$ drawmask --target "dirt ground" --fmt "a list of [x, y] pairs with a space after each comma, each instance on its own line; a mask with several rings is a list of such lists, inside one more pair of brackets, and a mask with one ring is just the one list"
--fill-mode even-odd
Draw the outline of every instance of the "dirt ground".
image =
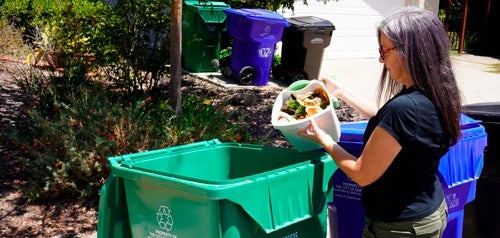
[[51, 237], [57, 235], [61, 237], [74, 237], [78, 234], [90, 234], [95, 231], [97, 222], [97, 212], [95, 206], [89, 205], [97, 202], [93, 201], [76, 201], [72, 200], [60, 201], [53, 201], [43, 204], [32, 203], [25, 199], [18, 188], [25, 186], [26, 182], [30, 176], [23, 168], [19, 154], [16, 148], [9, 147], [7, 139], [6, 133], [13, 122], [17, 120], [16, 118], [19, 112], [23, 110], [23, 106], [26, 99], [15, 83], [11, 73], [13, 68], [20, 66], [20, 64], [1, 60], [0, 65], [0, 169], [0, 237]]

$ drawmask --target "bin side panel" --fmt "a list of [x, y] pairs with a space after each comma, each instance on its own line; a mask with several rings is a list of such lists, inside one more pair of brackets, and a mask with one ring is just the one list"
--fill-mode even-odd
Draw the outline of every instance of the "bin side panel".
[[271, 203], [270, 205], [273, 222], [275, 229], [278, 229], [289, 224], [308, 218], [314, 215], [312, 204], [312, 184], [307, 173], [303, 173], [292, 176], [282, 177], [276, 180], [274, 186], [269, 186], [269, 194], [271, 198]]
[[255, 79], [253, 84], [257, 86], [262, 86], [267, 85], [270, 76], [270, 72], [274, 55], [276, 44], [264, 41], [265, 42], [250, 41], [252, 40], [234, 39], [231, 57], [230, 62], [230, 68], [232, 73], [231, 77], [237, 78], [241, 70], [245, 67], [249, 66], [254, 68], [255, 72]]
[[[319, 215], [326, 211], [326, 201], [329, 194], [331, 195], [331, 187], [328, 186], [331, 176], [337, 168], [331, 158], [327, 157], [323, 162], [308, 165], [290, 169], [268, 177], [264, 179], [259, 179], [248, 184], [244, 187], [235, 187], [233, 191], [226, 193], [228, 199], [241, 206], [249, 216], [253, 218], [266, 233], [271, 233], [282, 228], [303, 220]], [[237, 192], [242, 188], [246, 192]], [[253, 194], [249, 197], [247, 194]]]
[[443, 238], [458, 238], [462, 237], [464, 220], [464, 210], [460, 210], [460, 211], [453, 212], [449, 212], [447, 225], [443, 233]]
[[99, 205], [98, 222], [97, 237], [101, 238], [114, 237], [131, 237], [127, 207], [124, 189], [123, 180], [111, 174], [106, 180], [105, 184], [102, 187], [100, 192]]
[[333, 179], [334, 183], [333, 205], [337, 208], [338, 226], [337, 230], [339, 238], [362, 237], [362, 233], [365, 221], [364, 218], [364, 209], [361, 203], [361, 187], [350, 179], [347, 176], [343, 171], [337, 170], [334, 174]]
[[285, 75], [285, 80], [290, 80], [295, 74], [304, 69], [307, 50], [302, 44], [303, 40], [303, 32], [293, 25], [292, 26], [285, 28], [283, 33], [282, 40], [281, 64], [283, 68]]
[[446, 185], [449, 187], [455, 186], [475, 180], [479, 178], [484, 162], [484, 151], [487, 141], [487, 135], [485, 132], [484, 127], [478, 126], [467, 130], [475, 130], [481, 132], [476, 136], [462, 138], [457, 144], [451, 147], [447, 154], [444, 155], [441, 160], [439, 166], [439, 172], [443, 175]]
[[320, 73], [323, 60], [324, 51], [330, 44], [332, 30], [323, 30], [317, 29], [315, 30], [304, 31], [304, 40], [303, 44], [306, 46], [307, 50], [305, 61], [304, 69], [308, 74], [310, 79], [318, 79]]
[[219, 215], [219, 206], [217, 201], [207, 199], [164, 187], [155, 186], [147, 183], [125, 179], [125, 188], [129, 213], [131, 230], [134, 237], [197, 237], [220, 238]]

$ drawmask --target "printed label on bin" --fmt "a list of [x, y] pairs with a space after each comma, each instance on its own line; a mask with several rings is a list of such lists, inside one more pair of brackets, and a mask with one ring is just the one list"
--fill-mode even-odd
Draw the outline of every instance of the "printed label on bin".
[[283, 236], [283, 238], [299, 238], [298, 232], [293, 232], [293, 233]]
[[259, 35], [262, 37], [268, 36], [270, 34], [271, 30], [271, 26], [268, 25], [264, 27], [264, 32], [261, 34]]
[[453, 194], [447, 194], [446, 197], [446, 202], [448, 206], [449, 209], [456, 207], [458, 207], [460, 204], [460, 200], [456, 193], [451, 193]]
[[324, 39], [320, 38], [313, 38], [310, 43], [313, 44], [322, 44], [324, 43]]
[[271, 48], [261, 48], [257, 51], [259, 51], [259, 56], [262, 58], [266, 58], [270, 57], [272, 53], [273, 53]]
[[154, 232], [150, 232], [148, 236], [148, 238], [177, 238], [177, 235], [173, 234], [170, 233], [173, 227], [174, 222], [172, 217], [170, 208], [167, 206], [162, 206], [161, 205], [156, 213], [158, 225], [160, 229], [156, 229]]
[[356, 183], [342, 172], [342, 173], [338, 172], [334, 172], [334, 181], [336, 181], [339, 183], [334, 184], [334, 196], [336, 197], [348, 199], [353, 200], [360, 200], [361, 196], [362, 187]]

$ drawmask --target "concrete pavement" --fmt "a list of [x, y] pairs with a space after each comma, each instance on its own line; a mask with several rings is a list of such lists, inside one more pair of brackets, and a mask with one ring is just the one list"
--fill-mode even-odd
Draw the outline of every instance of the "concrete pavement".
[[[462, 92], [464, 105], [470, 104], [490, 102], [500, 102], [500, 73], [488, 72], [492, 70], [491, 65], [500, 64], [500, 60], [495, 58], [478, 56], [467, 54], [453, 55], [452, 59], [454, 70], [458, 85]], [[369, 99], [374, 99], [377, 85], [382, 68], [382, 64], [378, 62], [378, 58], [369, 58], [365, 59], [350, 59], [328, 60], [323, 61], [321, 71], [321, 76], [334, 76], [339, 82], [348, 87], [354, 92], [363, 95]]]
[[[491, 73], [492, 65], [500, 65], [500, 59], [489, 57], [479, 56], [468, 54], [463, 54], [459, 55], [452, 55], [452, 60], [456, 78], [463, 95], [463, 105], [491, 102], [500, 102], [500, 73]], [[324, 60], [321, 66], [320, 75], [328, 77], [333, 76], [352, 91], [364, 96], [369, 99], [374, 99], [377, 85], [383, 65], [378, 60], [378, 58], [359, 58], [357, 59], [336, 59]], [[200, 78], [228, 87], [252, 87], [239, 85], [236, 81], [222, 77], [219, 72], [209, 72], [207, 73], [194, 73]], [[268, 85], [271, 86], [285, 87], [286, 83], [270, 78]]]

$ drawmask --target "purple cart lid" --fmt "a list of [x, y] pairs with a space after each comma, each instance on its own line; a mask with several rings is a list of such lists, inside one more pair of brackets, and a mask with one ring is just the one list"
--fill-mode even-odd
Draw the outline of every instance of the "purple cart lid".
[[253, 9], [243, 8], [239, 9], [233, 8], [222, 9], [226, 14], [230, 14], [239, 15], [249, 18], [250, 20], [259, 21], [272, 21], [277, 23], [281, 23], [285, 26], [289, 26], [289, 23], [286, 18], [276, 12], [264, 9]]

